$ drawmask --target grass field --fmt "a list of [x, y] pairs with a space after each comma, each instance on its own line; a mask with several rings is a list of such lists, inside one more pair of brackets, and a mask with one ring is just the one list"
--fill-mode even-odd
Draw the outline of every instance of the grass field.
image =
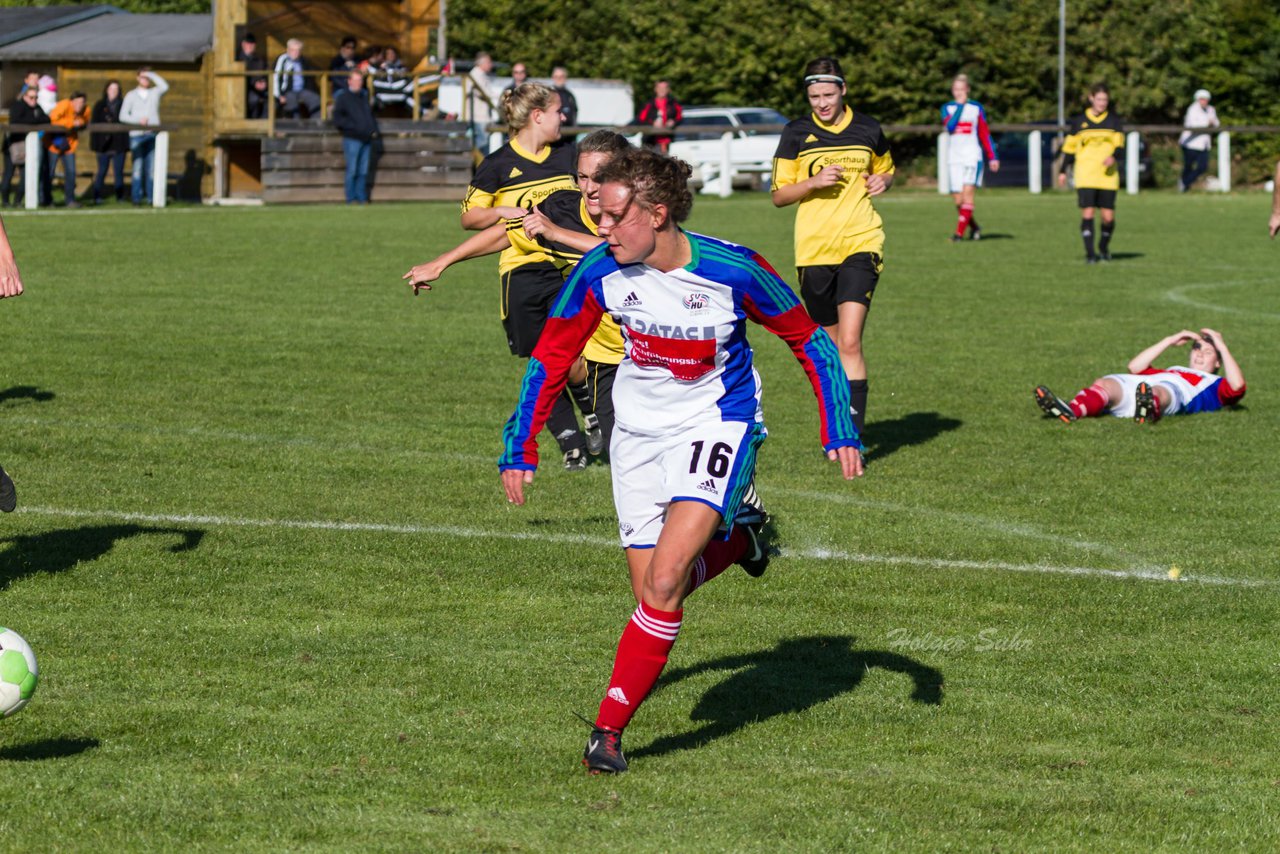
[[[631, 773], [592, 779], [577, 764], [587, 732], [571, 713], [593, 716], [631, 603], [604, 465], [574, 475], [544, 466], [523, 509], [505, 505], [495, 469], [499, 429], [514, 400], [521, 365], [505, 351], [492, 261], [461, 265], [432, 293], [411, 298], [398, 276], [460, 238], [453, 205], [6, 215], [29, 293], [5, 303], [0, 461], [19, 484], [20, 512], [0, 520], [0, 623], [21, 631], [39, 655], [43, 681], [30, 707], [0, 727], [0, 849], [545, 851], [1272, 850], [1277, 849], [1280, 563], [1277, 558], [1280, 248], [1265, 240], [1263, 195], [1121, 197], [1113, 264], [1084, 267], [1072, 198], [991, 192], [980, 197], [981, 244], [948, 245], [954, 211], [936, 194], [903, 192], [883, 200], [888, 260], [868, 329], [870, 473], [847, 485], [819, 452], [811, 391], [781, 341], [755, 334], [771, 437], [760, 454], [759, 489], [778, 518], [784, 552], [761, 581], [733, 569], [691, 599], [668, 672], [625, 736]], [[1065, 425], [1040, 417], [1030, 391], [1039, 382], [1067, 395], [1182, 326], [1220, 328], [1251, 385], [1240, 410], [1139, 426], [1110, 417]], [[791, 279], [790, 217], [759, 195], [697, 201], [692, 228], [754, 245]]]

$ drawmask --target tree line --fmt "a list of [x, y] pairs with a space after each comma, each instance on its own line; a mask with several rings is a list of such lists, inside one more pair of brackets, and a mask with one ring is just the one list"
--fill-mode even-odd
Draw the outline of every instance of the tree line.
[[[794, 117], [806, 110], [801, 81], [804, 65], [816, 56], [837, 56], [845, 68], [851, 103], [887, 124], [934, 123], [954, 73], [967, 72], [992, 121], [1023, 122], [1056, 118], [1058, 79], [1058, 4], [1041, 0], [965, 0], [943, 5], [931, 0], [899, 0], [892, 4], [845, 0], [599, 0], [570, 6], [551, 0], [450, 0], [447, 13], [450, 53], [462, 58], [487, 49], [498, 61], [527, 63], [535, 76], [547, 74], [555, 63], [567, 66], [572, 75], [621, 79], [631, 84], [638, 99], [647, 97], [656, 78], [667, 77], [683, 104], [766, 105]], [[1088, 86], [1102, 80], [1110, 86], [1117, 111], [1130, 123], [1179, 124], [1196, 88], [1209, 88], [1220, 117], [1226, 124], [1280, 124], [1280, 6], [1245, 0], [1068, 0], [1066, 26], [1066, 114], [1082, 111]], [[1238, 136], [1233, 146], [1251, 173], [1264, 174], [1280, 155], [1280, 136]], [[903, 153], [927, 151], [931, 143], [922, 139]]]

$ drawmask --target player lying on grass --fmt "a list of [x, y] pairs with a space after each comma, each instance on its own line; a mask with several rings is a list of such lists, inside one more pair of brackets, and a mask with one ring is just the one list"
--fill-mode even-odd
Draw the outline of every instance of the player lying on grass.
[[[848, 388], [834, 343], [809, 317], [791, 290], [754, 251], [680, 229], [692, 206], [689, 165], [646, 149], [619, 154], [597, 174], [602, 213], [598, 232], [608, 242], [586, 254], [563, 289], [527, 369], [516, 408], [503, 432], [504, 452], [498, 464], [508, 501], [521, 506], [538, 464], [537, 434], [579, 353], [605, 312], [620, 319], [628, 357], [620, 365], [614, 389], [616, 421], [612, 447], [612, 481], [621, 542], [640, 602], [619, 640], [613, 670], [582, 761], [593, 772], [620, 772], [628, 768], [621, 749], [621, 733], [656, 683], [680, 630], [686, 596], [736, 562], [754, 576], [764, 572], [769, 555], [758, 525], [734, 518], [752, 481], [757, 451], [766, 434], [760, 408], [761, 387], [745, 332], [748, 318], [784, 338], [807, 373], [818, 400], [821, 444], [847, 480], [862, 474], [860, 443], [849, 409]], [[717, 536], [723, 521], [730, 524], [727, 535]]]
[[[593, 175], [617, 154], [632, 148], [624, 137], [610, 130], [597, 130], [582, 138], [577, 145], [576, 189], [555, 191], [520, 218], [505, 219], [427, 262], [416, 266], [403, 276], [415, 291], [432, 289], [430, 285], [455, 263], [512, 248], [529, 254], [539, 252], [550, 258], [566, 279], [583, 254], [603, 242], [596, 232], [600, 214], [597, 184]], [[605, 316], [569, 375], [568, 389], [584, 414], [588, 452], [597, 457], [608, 447], [613, 427], [612, 383], [623, 349], [621, 333], [613, 319]]]
[[[1064, 402], [1043, 385], [1035, 389], [1036, 402], [1045, 413], [1068, 423], [1079, 418], [1106, 414], [1133, 419], [1138, 423], [1154, 423], [1165, 415], [1214, 411], [1237, 404], [1245, 394], [1246, 386], [1243, 374], [1219, 332], [1206, 328], [1199, 333], [1184, 330], [1168, 336], [1135, 356], [1128, 365], [1128, 373], [1103, 376], [1077, 394], [1070, 402]], [[1166, 349], [1191, 343], [1187, 366], [1175, 366], [1162, 369], [1153, 368], [1152, 364]]]

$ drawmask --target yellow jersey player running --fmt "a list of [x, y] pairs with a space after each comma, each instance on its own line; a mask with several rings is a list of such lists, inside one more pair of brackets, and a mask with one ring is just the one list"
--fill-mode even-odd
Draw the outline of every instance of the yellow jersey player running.
[[[1084, 113], [1071, 119], [1069, 133], [1063, 144], [1064, 157], [1058, 179], [1060, 187], [1066, 185], [1068, 169], [1074, 167], [1074, 181], [1082, 214], [1081, 234], [1086, 254], [1086, 263], [1111, 260], [1110, 243], [1115, 227], [1115, 202], [1119, 185], [1119, 164], [1124, 160], [1124, 135], [1121, 119], [1110, 110], [1110, 94], [1106, 84], [1098, 83], [1090, 89], [1089, 106]], [[1097, 253], [1094, 248], [1094, 225], [1095, 209], [1101, 209], [1101, 227]]]
[[783, 131], [773, 163], [772, 200], [778, 208], [798, 203], [795, 224], [795, 254], [801, 294], [808, 313], [835, 340], [849, 385], [854, 421], [860, 436], [863, 432], [868, 391], [867, 370], [862, 347], [863, 328], [882, 267], [884, 235], [881, 219], [870, 199], [888, 190], [894, 179], [894, 163], [878, 121], [855, 112], [843, 102], [846, 91], [843, 71], [837, 59], [819, 57], [808, 64], [803, 81], [812, 114], [789, 123]]

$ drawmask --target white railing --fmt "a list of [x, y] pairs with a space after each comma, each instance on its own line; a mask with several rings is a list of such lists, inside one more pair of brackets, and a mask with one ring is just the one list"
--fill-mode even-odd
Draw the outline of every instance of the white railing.
[[[38, 131], [27, 132], [25, 139], [24, 190], [24, 207], [29, 210], [38, 209], [40, 185], [44, 179], [40, 172], [43, 166], [41, 158], [41, 135]], [[152, 161], [154, 170], [153, 176], [152, 206], [159, 208], [165, 207], [168, 172], [169, 140], [170, 136], [168, 131], [159, 131], [156, 136], [155, 145]]]

